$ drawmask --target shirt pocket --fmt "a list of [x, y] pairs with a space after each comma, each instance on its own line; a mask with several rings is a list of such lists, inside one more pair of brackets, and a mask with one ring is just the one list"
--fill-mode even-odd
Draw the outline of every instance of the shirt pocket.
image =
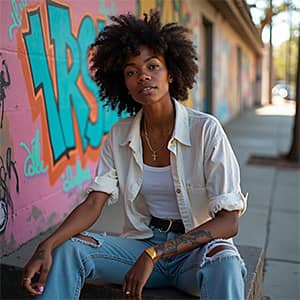
[[195, 220], [198, 225], [203, 223], [209, 219], [211, 219], [210, 218], [208, 210], [208, 197], [206, 188], [199, 185], [193, 185], [190, 183], [187, 184], [187, 188], [189, 199], [191, 204], [193, 216]]

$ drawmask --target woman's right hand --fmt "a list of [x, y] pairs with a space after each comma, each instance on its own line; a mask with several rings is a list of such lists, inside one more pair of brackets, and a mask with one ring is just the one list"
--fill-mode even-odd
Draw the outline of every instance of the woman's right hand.
[[[38, 246], [34, 254], [24, 268], [22, 281], [22, 285], [31, 295], [40, 295], [43, 291], [45, 287], [47, 277], [52, 264], [52, 250], [59, 246], [65, 241], [90, 227], [97, 219], [100, 215], [103, 207], [109, 197], [109, 194], [102, 192], [98, 192], [94, 191], [89, 194], [86, 200], [76, 207], [72, 212], [56, 230], [43, 242]], [[81, 217], [85, 215], [85, 219]]]
[[46, 280], [52, 264], [52, 258], [51, 249], [44, 247], [38, 247], [34, 254], [28, 262], [24, 268], [22, 280], [22, 285], [30, 294], [34, 296], [41, 295], [45, 288]]

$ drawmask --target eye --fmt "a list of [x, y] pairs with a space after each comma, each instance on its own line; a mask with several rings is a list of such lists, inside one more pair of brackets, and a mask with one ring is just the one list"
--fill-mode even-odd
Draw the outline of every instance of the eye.
[[126, 72], [125, 70], [125, 74], [127, 77], [131, 77], [137, 73], [137, 71], [133, 70], [127, 70]]
[[148, 66], [149, 70], [153, 71], [154, 70], [158, 70], [160, 66], [159, 64], [151, 64]]

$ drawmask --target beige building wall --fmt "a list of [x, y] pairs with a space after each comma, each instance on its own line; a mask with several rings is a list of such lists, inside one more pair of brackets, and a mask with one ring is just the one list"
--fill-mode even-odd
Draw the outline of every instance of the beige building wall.
[[252, 106], [255, 101], [256, 90], [257, 58], [256, 53], [242, 39], [230, 25], [226, 19], [215, 9], [211, 5], [208, 1], [203, 0], [201, 1], [194, 0], [189, 2], [190, 8], [193, 12], [192, 17], [194, 40], [197, 44], [200, 68], [199, 81], [197, 88], [197, 93], [194, 93], [194, 97], [200, 99], [194, 99], [195, 106], [200, 109], [204, 107], [206, 82], [205, 81], [205, 74], [208, 70], [205, 69], [205, 30], [203, 22], [204, 17], [212, 23], [213, 33], [213, 82], [212, 113], [216, 115], [221, 121], [226, 122], [243, 110]]

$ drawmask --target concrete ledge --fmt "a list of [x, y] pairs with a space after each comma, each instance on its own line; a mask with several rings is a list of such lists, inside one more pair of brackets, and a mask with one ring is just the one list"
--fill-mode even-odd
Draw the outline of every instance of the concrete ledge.
[[263, 276], [265, 256], [264, 250], [260, 248], [251, 246], [238, 246], [239, 251], [245, 262], [247, 267], [247, 275], [245, 279], [245, 299], [250, 300], [257, 300], [262, 299], [263, 285]]
[[22, 269], [18, 267], [14, 266], [5, 265], [1, 263], [0, 268], [1, 289], [0, 290], [0, 299], [32, 299], [32, 297], [28, 296], [26, 292], [21, 288], [21, 283]]
[[[24, 259], [23, 255], [17, 252], [10, 257], [1, 258], [0, 273], [1, 284], [0, 295], [0, 299], [33, 299], [33, 297], [28, 296], [20, 287], [22, 271], [22, 267], [24, 263], [20, 264]], [[264, 251], [260, 248], [249, 246], [237, 246], [246, 263], [248, 271], [245, 281], [246, 291], [245, 299], [250, 300], [254, 300], [261, 299], [262, 293], [263, 270], [264, 262]], [[124, 299], [120, 286], [103, 284], [105, 283], [98, 281], [91, 282], [87, 282], [82, 290], [80, 299], [97, 299], [101, 300], [108, 299]], [[196, 299], [173, 288], [167, 289], [145, 289], [143, 293], [143, 299], [147, 300], [154, 299], [174, 300], [177, 299]], [[28, 245], [30, 256], [32, 253], [32, 246]], [[16, 261], [18, 257], [20, 261]]]

